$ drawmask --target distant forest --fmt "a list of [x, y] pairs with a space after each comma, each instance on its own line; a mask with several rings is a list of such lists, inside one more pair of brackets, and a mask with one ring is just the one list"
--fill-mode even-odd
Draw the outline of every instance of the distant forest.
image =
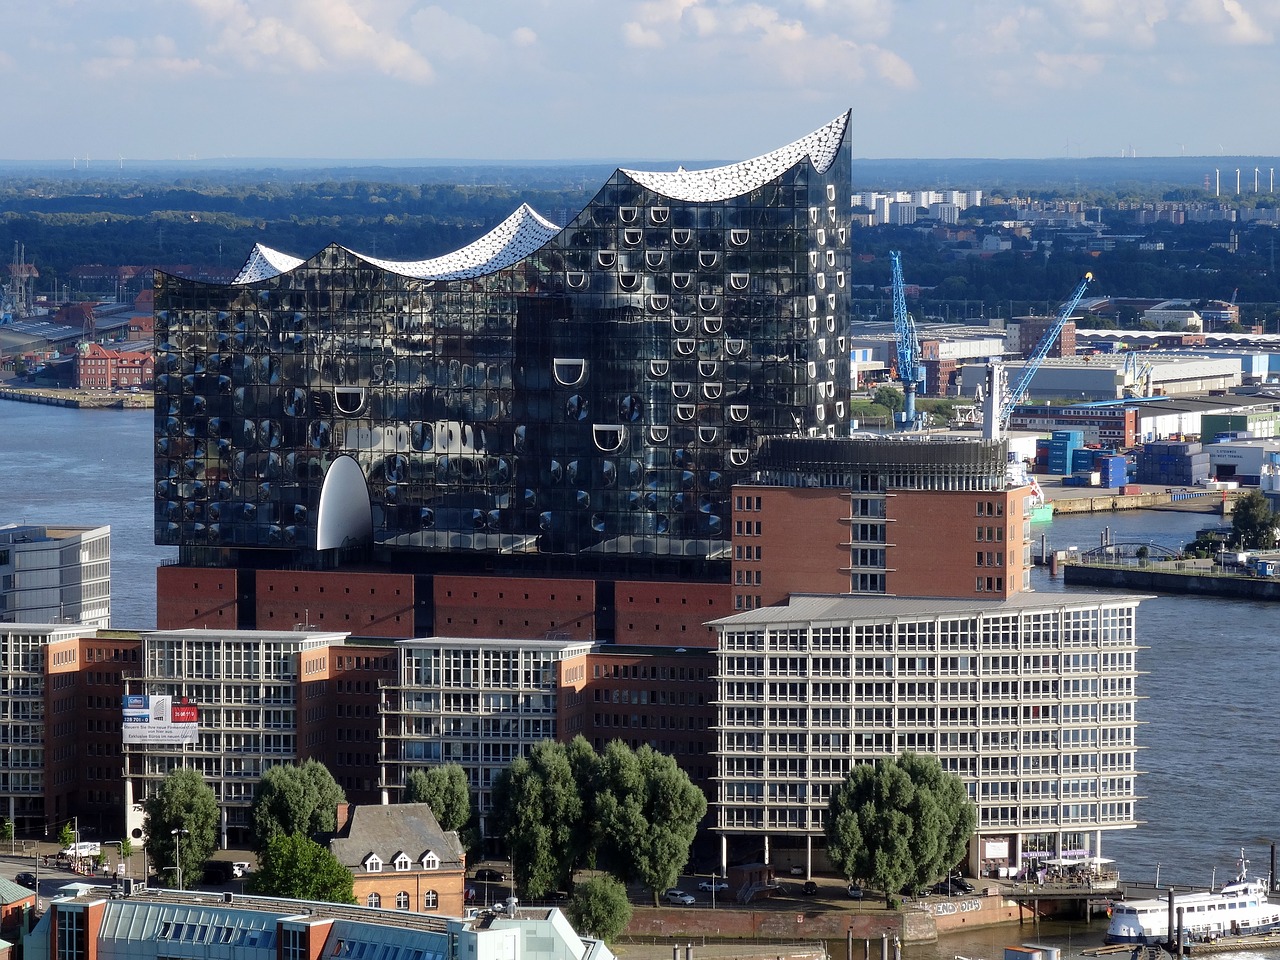
[[[89, 297], [112, 292], [99, 281], [73, 280], [75, 268], [87, 265], [179, 265], [200, 274], [233, 275], [257, 242], [306, 258], [333, 241], [363, 254], [392, 259], [418, 259], [441, 255], [475, 240], [525, 202], [556, 223], [566, 223], [598, 192], [614, 168], [601, 165], [436, 165], [409, 168], [369, 167], [208, 170], [180, 174], [171, 169], [137, 172], [121, 169], [13, 172], [0, 179], [0, 251], [21, 252], [41, 272], [37, 292]], [[981, 235], [1014, 215], [1003, 198], [1070, 199], [1101, 208], [1106, 230], [1163, 244], [1160, 250], [1140, 249], [1138, 242], [1122, 242], [1112, 251], [1092, 254], [1055, 238], [1051, 254], [1035, 248], [1048, 234], [1013, 239], [1013, 250], [979, 257], [945, 242], [936, 232], [918, 227], [876, 227], [853, 232], [855, 311], [862, 317], [888, 319], [889, 249], [901, 250], [908, 283], [926, 288], [910, 308], [919, 315], [958, 320], [1052, 311], [1087, 269], [1098, 278], [1090, 294], [1124, 297], [1238, 300], [1245, 323], [1263, 322], [1280, 331], [1280, 279], [1275, 270], [1275, 226], [1224, 222], [1136, 225], [1121, 201], [1215, 201], [1196, 179], [1212, 160], [1186, 158], [1181, 162], [1086, 161], [856, 161], [855, 188], [982, 187], [985, 205], [965, 212]], [[1251, 192], [1233, 202], [1241, 206], [1272, 206], [1271, 195]]]

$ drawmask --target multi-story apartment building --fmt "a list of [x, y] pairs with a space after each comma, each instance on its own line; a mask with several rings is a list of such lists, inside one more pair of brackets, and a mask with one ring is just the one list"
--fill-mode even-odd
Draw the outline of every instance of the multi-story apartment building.
[[963, 779], [978, 810], [978, 827], [967, 856], [969, 872], [1022, 863], [1026, 852], [1100, 855], [1104, 832], [1135, 827], [1136, 597], [1020, 594], [998, 601], [793, 595], [785, 605], [760, 608], [718, 620], [718, 798], [714, 805], [723, 863], [733, 862], [736, 851], [764, 849], [806, 864], [822, 863], [823, 821], [830, 795], [854, 765], [909, 751], [937, 755], [946, 769]]
[[110, 527], [61, 527], [32, 524], [7, 524], [0, 527], [0, 622], [47, 623], [73, 623], [105, 628], [110, 626]]

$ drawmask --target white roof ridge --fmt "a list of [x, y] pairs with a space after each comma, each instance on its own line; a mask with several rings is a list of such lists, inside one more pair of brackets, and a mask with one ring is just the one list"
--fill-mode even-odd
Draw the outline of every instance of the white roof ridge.
[[372, 258], [353, 252], [365, 262], [404, 276], [426, 280], [465, 279], [489, 274], [515, 263], [544, 245], [562, 229], [524, 202], [513, 213], [491, 231], [469, 245], [439, 257], [416, 261], [396, 261]]
[[[367, 263], [406, 277], [428, 280], [463, 279], [489, 274], [513, 264], [543, 246], [562, 229], [539, 213], [526, 203], [522, 203], [513, 213], [491, 231], [467, 246], [438, 257], [414, 261], [398, 261], [369, 257], [348, 249], [350, 253]], [[248, 259], [232, 283], [245, 284], [268, 279], [293, 270], [307, 261], [256, 243]]]
[[305, 262], [304, 260], [288, 255], [259, 243], [254, 246], [248, 259], [232, 283], [237, 284], [244, 284], [266, 279], [288, 272]]
[[818, 173], [825, 173], [835, 158], [846, 133], [852, 111], [846, 111], [843, 115], [797, 141], [758, 157], [728, 165], [700, 170], [688, 171], [682, 166], [675, 171], [661, 172], [619, 169], [642, 186], [669, 198], [689, 202], [717, 202], [741, 195], [774, 179], [803, 159], [809, 158]]

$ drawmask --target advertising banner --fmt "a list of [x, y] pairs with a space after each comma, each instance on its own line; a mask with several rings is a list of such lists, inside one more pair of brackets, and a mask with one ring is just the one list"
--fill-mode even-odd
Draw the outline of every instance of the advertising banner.
[[195, 745], [198, 741], [198, 707], [182, 698], [177, 702], [170, 696], [126, 695], [123, 699], [123, 744], [128, 745], [162, 744], [167, 745]]

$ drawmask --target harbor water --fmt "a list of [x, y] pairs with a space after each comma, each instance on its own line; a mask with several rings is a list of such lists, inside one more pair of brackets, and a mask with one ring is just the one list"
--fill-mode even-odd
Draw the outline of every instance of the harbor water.
[[[1280, 680], [1280, 605], [1224, 599], [1165, 596], [1145, 601], [1139, 609], [1140, 668], [1138, 818], [1137, 829], [1104, 834], [1102, 855], [1114, 858], [1124, 879], [1168, 883], [1205, 886], [1233, 875], [1239, 849], [1245, 846], [1254, 873], [1266, 875], [1270, 842], [1280, 842], [1280, 804], [1273, 792], [1280, 781], [1280, 728], [1273, 719]], [[126, 629], [155, 626], [155, 567], [175, 554], [152, 543], [152, 420], [151, 412], [80, 410], [0, 402], [0, 522], [112, 525], [112, 624]], [[1050, 523], [1032, 527], [1035, 539], [1044, 534], [1051, 549], [1095, 546], [1108, 534], [1113, 542], [1138, 541], [1176, 547], [1193, 540], [1197, 529], [1217, 523], [1213, 515], [1170, 511], [1135, 511], [1055, 517]], [[1081, 924], [974, 931], [933, 945], [908, 947], [903, 955], [914, 960], [960, 955], [998, 960], [1005, 945], [1039, 939], [1062, 946], [1068, 956], [1100, 942], [1103, 928], [1097, 920], [1090, 928]], [[1067, 588], [1041, 568], [1033, 576], [1034, 589], [1051, 594]]]

